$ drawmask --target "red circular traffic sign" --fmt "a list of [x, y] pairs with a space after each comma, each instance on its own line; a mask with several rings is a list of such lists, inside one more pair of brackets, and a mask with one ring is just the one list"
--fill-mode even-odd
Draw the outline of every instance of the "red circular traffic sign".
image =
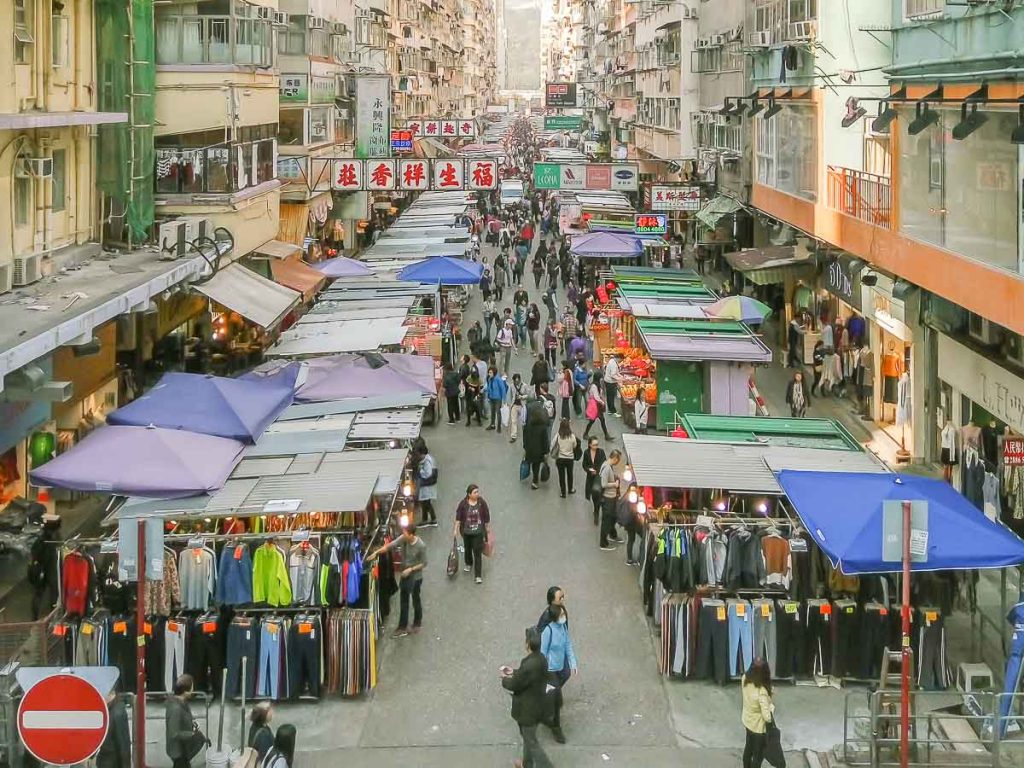
[[83, 762], [96, 753], [106, 736], [109, 724], [108, 712], [104, 697], [94, 685], [82, 678], [67, 674], [58, 674], [43, 679], [31, 687], [23, 696], [18, 709], [18, 729], [22, 742], [29, 753], [42, 762], [57, 765], [72, 765]]

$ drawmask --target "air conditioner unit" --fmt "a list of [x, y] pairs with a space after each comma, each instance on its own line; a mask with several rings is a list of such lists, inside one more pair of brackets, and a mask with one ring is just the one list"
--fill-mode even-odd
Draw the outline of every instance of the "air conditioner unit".
[[256, 18], [266, 20], [272, 20], [274, 13], [274, 9], [270, 7], [266, 6], [256, 6]]
[[710, 47], [710, 38], [698, 38], [696, 42], [696, 49], [705, 49]]
[[289, 14], [284, 12], [274, 12], [274, 25], [282, 27], [287, 27], [289, 24]]
[[210, 219], [201, 217], [186, 217], [179, 220], [185, 222], [185, 237], [186, 243], [190, 244], [203, 237], [212, 239], [213, 235], [213, 226]]
[[344, 36], [348, 33], [348, 29], [346, 25], [342, 22], [334, 22], [331, 27], [333, 35], [340, 35]]
[[758, 31], [749, 33], [747, 39], [748, 44], [750, 47], [761, 48], [770, 47], [772, 43], [771, 35], [771, 31]]
[[307, 24], [308, 29], [324, 29], [326, 25], [325, 19], [321, 17], [313, 16], [309, 16]]
[[969, 321], [969, 334], [973, 339], [982, 344], [988, 346], [997, 346], [1001, 340], [1002, 331], [1001, 327], [982, 317], [972, 314]]
[[726, 35], [722, 34], [711, 35], [711, 45], [714, 47], [720, 47], [725, 45], [726, 39]]
[[813, 39], [816, 35], [816, 21], [799, 21], [789, 24], [789, 35], [791, 40], [806, 40]]
[[365, 9], [357, 7], [355, 10], [355, 18], [359, 19], [364, 18], [370, 19], [371, 15], [369, 11]]
[[42, 276], [42, 254], [35, 254], [28, 256], [14, 257], [13, 262], [13, 267], [12, 282], [13, 286], [24, 286], [32, 284], [40, 280]]
[[161, 252], [160, 259], [165, 260], [174, 260], [183, 256], [187, 249], [187, 221], [180, 219], [162, 222], [158, 227], [157, 244]]
[[669, 98], [668, 101], [668, 107], [672, 108], [680, 106], [679, 105], [679, 99], [677, 98]]
[[22, 178], [48, 179], [52, 177], [52, 159], [44, 157], [23, 157], [20, 162], [15, 164], [15, 177]]
[[9, 262], [5, 264], [0, 265], [0, 295], [9, 292], [13, 286], [13, 264]]

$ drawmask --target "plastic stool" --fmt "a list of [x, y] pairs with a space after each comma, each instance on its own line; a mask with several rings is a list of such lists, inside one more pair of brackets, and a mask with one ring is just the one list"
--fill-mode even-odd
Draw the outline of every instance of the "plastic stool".
[[969, 693], [991, 688], [994, 683], [994, 677], [991, 668], [986, 663], [960, 663], [957, 668], [957, 675], [956, 684], [959, 691]]

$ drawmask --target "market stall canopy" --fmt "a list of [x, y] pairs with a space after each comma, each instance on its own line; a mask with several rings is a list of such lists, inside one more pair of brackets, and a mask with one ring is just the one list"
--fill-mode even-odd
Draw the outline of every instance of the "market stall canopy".
[[643, 254], [643, 245], [641, 239], [633, 235], [603, 232], [572, 236], [571, 253], [582, 258], [634, 258]]
[[232, 264], [214, 274], [207, 282], [194, 283], [192, 287], [217, 303], [239, 314], [264, 329], [270, 329], [279, 323], [284, 316], [301, 301], [301, 294], [267, 279], [239, 264]]
[[747, 326], [733, 321], [650, 319], [637, 319], [636, 326], [649, 353], [656, 360], [702, 361], [771, 362], [773, 353], [762, 340], [753, 334]]
[[361, 262], [357, 260], [342, 256], [338, 256], [319, 263], [313, 266], [314, 269], [322, 273], [326, 278], [334, 279], [345, 277], [371, 275], [373, 273], [371, 269]]
[[165, 374], [153, 388], [132, 402], [116, 410], [107, 417], [108, 424], [130, 426], [155, 426], [170, 429], [187, 430], [251, 443], [256, 441], [267, 426], [292, 402], [294, 379], [282, 378], [240, 379], [172, 372]]
[[914, 571], [956, 570], [1004, 567], [1024, 563], [1024, 542], [1004, 526], [991, 520], [946, 482], [936, 479], [906, 475], [870, 475], [846, 472], [810, 471], [781, 471], [778, 475], [779, 484], [817, 544], [843, 573], [851, 575], [901, 571], [902, 563], [883, 559], [883, 521], [885, 501], [922, 501], [927, 503], [928, 532], [926, 542], [927, 562], [911, 562]]
[[842, 469], [851, 473], [871, 475], [890, 472], [874, 455], [867, 452], [697, 440], [667, 437], [623, 434], [623, 442], [637, 483], [641, 486], [687, 489], [720, 489], [740, 493], [781, 495], [784, 491], [774, 473], [786, 469], [813, 470]]
[[291, 243], [278, 240], [270, 240], [253, 250], [255, 254], [266, 256], [277, 259], [287, 259], [293, 255], [303, 250], [301, 246]]
[[784, 282], [788, 277], [795, 278], [810, 276], [816, 266], [814, 260], [805, 252], [798, 255], [794, 246], [773, 246], [763, 248], [745, 249], [724, 254], [725, 258], [732, 268], [743, 274], [745, 278], [758, 285], [768, 285]]
[[742, 442], [789, 447], [815, 448], [863, 452], [863, 447], [839, 421], [834, 419], [720, 415], [692, 413], [682, 414], [680, 425], [693, 439], [729, 442]]
[[700, 222], [709, 229], [714, 230], [717, 226], [720, 219], [727, 215], [733, 214], [743, 208], [742, 204], [733, 198], [725, 195], [719, 195], [711, 200], [700, 209], [695, 215]]
[[326, 275], [301, 261], [292, 259], [270, 261], [271, 271], [275, 281], [302, 294], [308, 300], [313, 299], [318, 289], [325, 283]]
[[105, 426], [96, 430], [71, 449], [30, 473], [34, 485], [81, 491], [160, 498], [179, 498], [216, 491], [222, 487], [240, 458], [244, 445], [235, 440], [182, 430], [132, 426]]
[[384, 347], [392, 347], [402, 344], [409, 330], [404, 317], [398, 317], [301, 324], [283, 333], [276, 344], [265, 352], [266, 358], [295, 358], [328, 355], [346, 352], [374, 351]]
[[303, 403], [342, 400], [351, 398], [418, 393], [426, 395], [436, 395], [437, 390], [434, 374], [434, 361], [430, 356], [390, 353], [380, 353], [367, 355], [353, 354], [339, 355], [308, 361], [305, 382], [296, 392], [296, 400]]
[[452, 285], [473, 285], [479, 283], [483, 273], [483, 264], [445, 256], [437, 256], [411, 265], [403, 269], [398, 275], [399, 279], [429, 284]]
[[750, 324], [760, 324], [771, 312], [771, 308], [754, 298], [747, 296], [726, 296], [705, 307], [704, 310], [708, 316], [723, 319], [729, 319]]

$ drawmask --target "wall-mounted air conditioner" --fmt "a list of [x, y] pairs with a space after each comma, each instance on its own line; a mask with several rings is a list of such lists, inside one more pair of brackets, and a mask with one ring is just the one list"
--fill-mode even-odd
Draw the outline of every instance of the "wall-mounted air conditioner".
[[771, 35], [771, 31], [759, 31], [749, 33], [747, 37], [747, 42], [750, 47], [759, 48], [763, 48], [770, 47], [772, 43]]
[[274, 12], [274, 22], [275, 26], [283, 27], [287, 27], [289, 24], [289, 14], [284, 12]]
[[160, 259], [165, 260], [175, 260], [185, 255], [187, 248], [187, 238], [188, 226], [186, 220], [177, 219], [160, 223], [157, 235], [157, 243], [161, 252]]
[[710, 37], [712, 47], [719, 47], [724, 46], [727, 37], [723, 34], [715, 34]]
[[682, 4], [681, 7], [681, 15], [683, 19], [698, 19], [698, 12], [696, 8], [688, 5]]
[[213, 225], [210, 219], [202, 217], [185, 217], [179, 220], [185, 222], [185, 239], [187, 244], [191, 244], [200, 238], [213, 238]]
[[792, 22], [789, 26], [789, 37], [793, 40], [808, 40], [813, 39], [816, 35], [816, 21], [802, 21]]
[[24, 286], [32, 284], [40, 280], [42, 276], [42, 254], [35, 254], [28, 256], [15, 256], [13, 260], [13, 270], [11, 282], [13, 286]]
[[698, 38], [696, 41], [696, 49], [705, 49], [710, 47], [710, 38]]
[[313, 29], [324, 29], [326, 25], [325, 19], [321, 17], [315, 16], [309, 16], [307, 23], [307, 27], [312, 30]]
[[271, 20], [274, 15], [274, 9], [270, 7], [266, 6], [256, 6], [256, 18], [264, 20]]

